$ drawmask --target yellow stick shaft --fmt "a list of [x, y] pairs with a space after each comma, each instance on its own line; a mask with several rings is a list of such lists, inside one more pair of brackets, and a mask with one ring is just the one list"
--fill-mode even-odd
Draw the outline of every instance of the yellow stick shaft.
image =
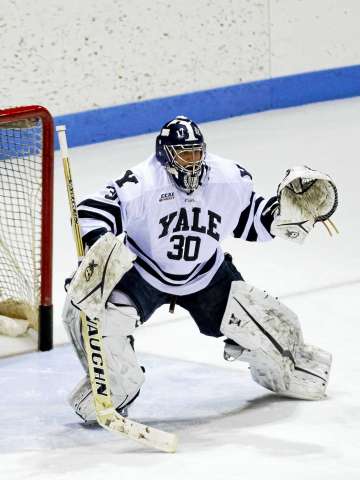
[[[85, 314], [81, 311], [82, 333], [88, 362], [89, 372], [97, 416], [100, 423], [99, 415], [105, 410], [113, 409], [113, 405], [110, 392], [107, 369], [103, 352], [102, 338], [98, 319], [88, 319]], [[69, 204], [72, 223], [72, 229], [78, 257], [81, 258], [84, 256], [84, 248], [81, 235], [76, 201], [71, 172], [66, 135], [66, 126], [58, 126], [57, 130], [62, 157]], [[99, 365], [95, 364], [93, 360], [93, 353], [91, 345], [95, 345], [100, 356], [101, 360], [101, 369], [99, 369]], [[89, 332], [90, 327], [92, 334], [92, 344], [90, 343]], [[96, 377], [96, 371], [101, 378], [101, 383]], [[101, 395], [98, 394], [98, 389], [101, 389]], [[98, 372], [101, 370], [101, 376]]]
[[71, 212], [72, 228], [78, 257], [84, 257], [84, 249], [79, 224], [77, 208], [75, 198], [74, 190], [71, 173], [69, 159], [68, 157], [63, 157], [63, 163], [64, 173], [66, 182], [68, 197], [69, 204]]

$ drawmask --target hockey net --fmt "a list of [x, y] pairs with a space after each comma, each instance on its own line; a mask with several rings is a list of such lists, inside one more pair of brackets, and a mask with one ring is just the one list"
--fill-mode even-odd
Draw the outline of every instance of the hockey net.
[[38, 346], [40, 350], [49, 350], [52, 346], [52, 301], [51, 297], [52, 253], [53, 177], [53, 122], [50, 114], [45, 108], [38, 106], [31, 106], [0, 110], [0, 334], [15, 336], [23, 334], [30, 328], [38, 332]]

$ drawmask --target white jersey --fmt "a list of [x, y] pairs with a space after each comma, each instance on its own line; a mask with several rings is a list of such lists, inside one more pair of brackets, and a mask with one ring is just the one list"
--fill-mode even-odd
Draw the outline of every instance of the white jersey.
[[110, 182], [101, 190], [79, 204], [79, 220], [84, 243], [109, 230], [116, 235], [126, 231], [126, 244], [137, 256], [134, 266], [145, 280], [158, 290], [177, 295], [184, 295], [196, 292], [207, 286], [224, 260], [224, 255], [219, 243], [230, 235], [252, 241], [264, 241], [272, 239], [270, 228], [272, 217], [271, 211], [277, 199], [273, 197], [268, 201], [253, 192], [253, 182], [250, 174], [237, 164], [208, 153], [205, 158], [207, 166], [200, 185], [191, 195], [178, 189], [171, 176], [154, 156], [131, 169], [126, 171], [124, 175]]

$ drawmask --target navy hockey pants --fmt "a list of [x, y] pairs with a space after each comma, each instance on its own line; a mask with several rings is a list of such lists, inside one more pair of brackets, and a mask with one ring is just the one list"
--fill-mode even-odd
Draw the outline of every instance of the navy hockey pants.
[[[201, 333], [209, 336], [218, 337], [222, 336], [220, 329], [221, 322], [224, 314], [232, 281], [237, 280], [244, 280], [233, 264], [230, 255], [226, 253], [224, 261], [221, 265], [208, 286], [202, 290], [192, 294], [176, 297], [176, 303], [188, 311], [196, 323]], [[143, 279], [134, 267], [127, 272], [117, 285], [115, 289], [122, 291], [131, 298], [137, 308], [141, 321], [146, 322], [156, 309], [165, 304], [170, 304], [174, 299], [174, 295], [162, 292], [153, 287]]]

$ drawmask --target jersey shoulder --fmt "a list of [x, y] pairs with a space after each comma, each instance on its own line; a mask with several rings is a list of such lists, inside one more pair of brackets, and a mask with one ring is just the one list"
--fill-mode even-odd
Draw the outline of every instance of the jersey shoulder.
[[210, 183], [237, 184], [242, 183], [252, 183], [252, 175], [241, 165], [237, 162], [212, 154], [208, 154], [206, 160], [206, 161], [210, 168], [210, 173], [209, 178]]
[[166, 175], [164, 175], [165, 171], [154, 155], [153, 155], [144, 161], [126, 170], [120, 174], [118, 178], [114, 179], [112, 182], [117, 191], [119, 198], [130, 201], [147, 194], [151, 191], [161, 189], [164, 183], [166, 183]]

